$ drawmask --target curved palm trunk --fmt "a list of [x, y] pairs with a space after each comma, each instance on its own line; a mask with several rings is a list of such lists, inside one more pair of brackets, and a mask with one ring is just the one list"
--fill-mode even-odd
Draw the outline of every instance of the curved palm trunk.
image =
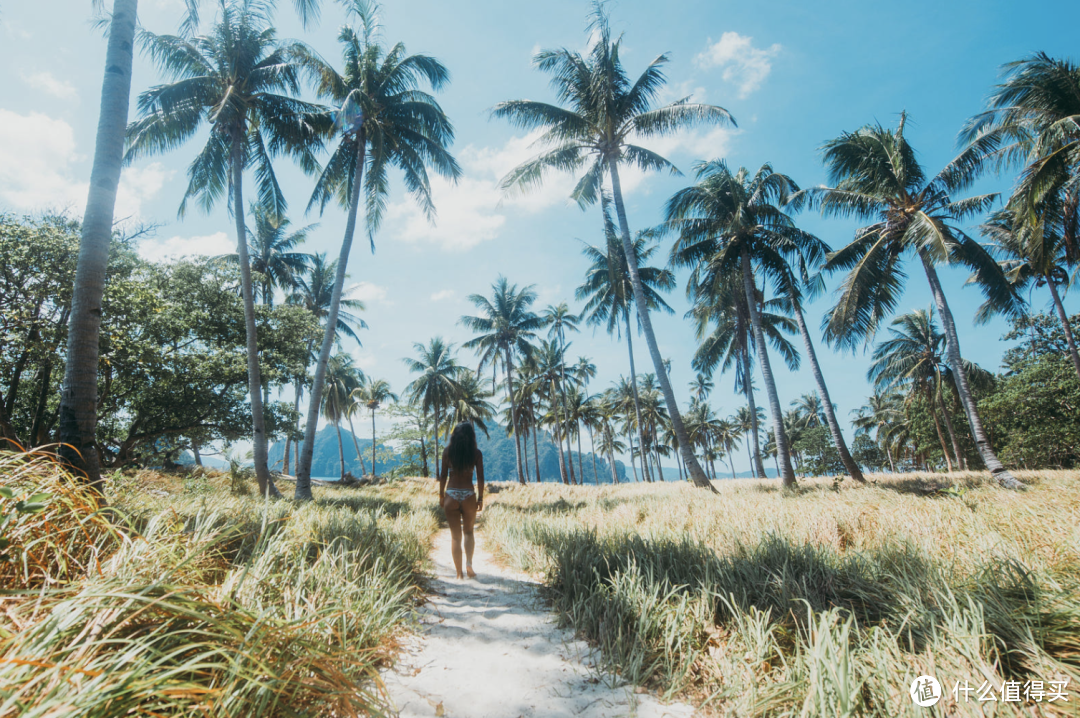
[[591, 458], [594, 471], [594, 476], [595, 484], [599, 486], [599, 479], [596, 458], [596, 450], [593, 432], [591, 426], [589, 427], [591, 454]]
[[1053, 301], [1063, 328], [1071, 358], [1078, 377], [1080, 377], [1080, 358], [1068, 317], [1058, 292], [1055, 284], [1052, 279], [1048, 278], [1047, 283], [1052, 295]]
[[260, 373], [254, 303], [254, 288], [252, 284], [250, 260], [248, 252], [242, 188], [243, 163], [241, 138], [234, 136], [231, 154], [233, 193], [233, 211], [237, 235], [237, 245], [241, 276], [241, 285], [245, 316], [248, 377], [253, 429], [253, 456], [255, 473], [261, 496], [268, 493], [275, 497], [281, 497], [269, 473], [267, 462], [268, 453], [262, 397], [263, 388]]
[[441, 477], [441, 455], [439, 441], [439, 406], [437, 401], [434, 407], [434, 436], [435, 448], [434, 452], [435, 470], [435, 476], [437, 479]]
[[508, 398], [510, 403], [511, 413], [511, 423], [515, 439], [516, 462], [517, 474], [519, 483], [523, 485], [526, 483], [523, 469], [520, 440], [517, 425], [516, 407], [514, 397], [513, 368], [511, 353], [508, 345], [504, 349], [504, 359], [507, 376], [508, 388]]
[[[359, 447], [355, 429], [351, 419], [351, 415], [347, 415], [347, 419], [349, 422], [350, 432], [354, 445], [354, 449], [361, 464], [362, 475], [367, 473], [365, 462], [363, 460], [361, 451]], [[374, 448], [373, 451], [373, 466], [372, 475], [374, 475]]]
[[343, 446], [343, 442], [339, 422], [335, 422], [334, 424], [337, 432], [337, 437], [339, 448], [340, 477], [342, 481], [345, 479], [345, 470]]
[[752, 365], [750, 359], [749, 347], [745, 331], [741, 333], [744, 372], [744, 391], [746, 395], [750, 420], [751, 435], [753, 440], [753, 450], [750, 458], [752, 471], [758, 478], [763, 479], [767, 478], [760, 451], [759, 427], [757, 415], [757, 408], [752, 385]]
[[346, 227], [336, 270], [335, 281], [326, 319], [326, 326], [311, 390], [303, 446], [298, 457], [295, 496], [295, 500], [312, 500], [310, 472], [322, 393], [328, 364], [334, 341], [339, 310], [348, 261], [355, 232], [366, 149], [366, 139], [362, 131], [358, 137], [358, 147]]
[[783, 424], [782, 411], [772, 372], [766, 344], [757, 307], [749, 255], [743, 251], [741, 258], [744, 291], [755, 339], [755, 343], [772, 414], [777, 453], [777, 463], [784, 487], [793, 488], [796, 484], [794, 472], [792, 468], [788, 439]]
[[631, 239], [621, 189], [621, 183], [616, 161], [613, 157], [608, 163], [617, 215], [619, 220], [623, 249], [627, 263], [634, 295], [637, 312], [642, 324], [646, 340], [669, 415], [679, 444], [683, 459], [694, 485], [716, 491], [708, 479], [689, 447], [688, 435], [677, 404], [655, 337]]
[[579, 466], [578, 478], [580, 484], [584, 485], [584, 474], [582, 462], [583, 462], [583, 455], [581, 449], [581, 437], [580, 426], [577, 431], [577, 435]]
[[727, 448], [729, 461], [729, 465], [731, 469], [732, 473], [732, 479], [736, 481], [737, 477], [733, 463], [733, 447], [728, 443]]
[[[632, 332], [629, 308], [629, 304], [625, 304], [624, 309], [630, 367], [631, 383], [634, 405], [639, 444], [639, 448], [645, 446], [643, 430], [643, 424], [640, 409], [640, 405], [636, 377], [636, 371], [632, 341]], [[652, 482], [648, 474], [644, 467], [643, 461], [643, 479], [648, 482]], [[632, 455], [632, 445], [631, 447], [631, 457]]]
[[569, 421], [568, 416], [566, 397], [565, 356], [565, 340], [561, 328], [559, 332], [560, 340], [560, 380], [559, 391], [562, 410], [563, 421], [567, 424], [566, 429], [566, 437], [568, 464], [569, 485], [576, 485], [573, 463], [572, 448], [572, 437], [568, 425]]
[[942, 414], [953, 452], [956, 469], [964, 469], [958, 442], [951, 417], [940, 389], [940, 383], [935, 388], [935, 393], [938, 404]]
[[[373, 478], [377, 476], [376, 464], [377, 458], [376, 430], [375, 419], [375, 410], [371, 409], [372, 429], [372, 476]], [[362, 467], [363, 469], [363, 462]]]
[[927, 405], [933, 419], [937, 436], [945, 459], [947, 472], [951, 473], [953, 470], [952, 460], [948, 451], [938, 415], [938, 409], [931, 390], [927, 387], [926, 394]]
[[538, 439], [539, 425], [536, 419], [535, 407], [535, 403], [533, 399], [532, 392], [529, 396], [530, 408], [530, 414], [533, 418], [533, 428], [532, 435], [534, 446], [534, 458], [536, 482], [541, 483], [540, 468], [540, 462], [538, 450]]
[[840, 429], [810, 335], [807, 329], [802, 311], [798, 302], [793, 302], [795, 315], [804, 344], [823, 407], [827, 424], [840, 457], [849, 475], [858, 482], [865, 484], [866, 481], [860, 468], [851, 455]]
[[885, 448], [888, 461], [890, 465], [890, 469], [892, 473], [896, 473], [896, 470], [894, 461], [889, 444], [885, 441]]
[[612, 485], [619, 484], [618, 479], [613, 452], [611, 447], [614, 442], [614, 436], [608, 436], [609, 441], [608, 444], [608, 460], [612, 478]]
[[98, 494], [102, 493], [99, 456], [96, 442], [99, 336], [101, 313], [116, 197], [121, 171], [130, 95], [137, 0], [115, 0], [109, 34], [92, 171], [86, 207], [83, 219], [67, 342], [67, 359], [59, 412], [59, 453]]
[[524, 448], [522, 455], [523, 455], [523, 461], [524, 475], [527, 481], [530, 471], [528, 455], [528, 442], [530, 430], [527, 425], [522, 427], [522, 431], [524, 432], [523, 442]]
[[944, 326], [947, 340], [946, 348], [950, 364], [956, 373], [957, 387], [977, 449], [986, 467], [1001, 486], [1011, 489], [1022, 489], [1026, 486], [1016, 479], [1001, 463], [994, 452], [978, 415], [962, 360], [954, 319], [943, 292], [935, 268], [924, 252], [920, 250], [919, 254]]

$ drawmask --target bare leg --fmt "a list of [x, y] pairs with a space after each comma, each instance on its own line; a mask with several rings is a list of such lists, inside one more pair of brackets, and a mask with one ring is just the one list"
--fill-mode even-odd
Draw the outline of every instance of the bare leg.
[[474, 524], [477, 511], [476, 497], [473, 497], [460, 504], [463, 523], [462, 529], [463, 535], [466, 560], [466, 569], [467, 575], [471, 578], [475, 578], [476, 574], [472, 567], [472, 562], [475, 544], [474, 535]]
[[462, 512], [460, 503], [448, 497], [444, 501], [444, 511], [446, 515], [451, 533], [452, 544], [451, 548], [452, 552], [452, 556], [456, 571], [456, 577], [460, 579], [464, 577], [462, 570]]

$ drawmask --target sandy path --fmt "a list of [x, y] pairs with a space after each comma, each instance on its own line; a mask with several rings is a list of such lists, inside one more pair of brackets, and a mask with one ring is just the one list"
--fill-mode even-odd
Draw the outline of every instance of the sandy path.
[[536, 581], [497, 566], [484, 548], [482, 533], [478, 531], [474, 567], [479, 575], [476, 580], [456, 580], [451, 558], [449, 530], [442, 530], [435, 540], [432, 557], [436, 568], [428, 603], [422, 608], [422, 632], [407, 641], [395, 667], [383, 675], [393, 705], [400, 717], [443, 716], [450, 718], [549, 718], [568, 716], [591, 718], [634, 716], [641, 718], [681, 718], [693, 715], [692, 707], [679, 704], [664, 705], [648, 694], [635, 694], [633, 686], [624, 686], [617, 677], [599, 673], [592, 665], [589, 647], [566, 630], [555, 627], [554, 618], [541, 600]]

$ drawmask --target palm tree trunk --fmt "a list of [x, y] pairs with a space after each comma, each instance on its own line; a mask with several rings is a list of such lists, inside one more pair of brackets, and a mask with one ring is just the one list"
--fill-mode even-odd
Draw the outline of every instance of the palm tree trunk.
[[540, 462], [538, 450], [538, 439], [539, 425], [536, 420], [535, 407], [532, 395], [530, 392], [530, 413], [533, 418], [533, 431], [534, 457], [536, 481], [539, 484], [541, 480], [540, 471]]
[[729, 463], [732, 473], [732, 479], [736, 480], [737, 478], [734, 465], [733, 464], [733, 455], [732, 448], [734, 447], [729, 446], [728, 449]]
[[612, 477], [612, 485], [618, 484], [618, 479], [613, 452], [610, 447], [613, 441], [613, 437], [610, 437], [612, 440], [609, 444], [608, 457], [609, 466]]
[[596, 452], [594, 436], [591, 425], [588, 428], [590, 436], [591, 459], [594, 470], [594, 476], [595, 484], [599, 486], [599, 480], [597, 463], [596, 458]]
[[[561, 328], [559, 332], [560, 340], [560, 379], [559, 390], [563, 422], [569, 423], [566, 398], [565, 357], [565, 342]], [[572, 447], [572, 438], [567, 424], [566, 438], [567, 448], [569, 482], [571, 486], [576, 484], [573, 464]]]
[[940, 390], [940, 385], [935, 387], [935, 395], [944, 420], [947, 432], [949, 436], [955, 462], [955, 466], [958, 470], [963, 468], [960, 450], [949, 411], [945, 404], [944, 399]]
[[334, 423], [337, 433], [337, 437], [339, 448], [339, 454], [340, 476], [341, 480], [344, 480], [346, 471], [345, 470], [343, 446], [343, 442], [340, 429], [340, 425], [339, 421]]
[[311, 390], [311, 396], [305, 428], [303, 447], [299, 454], [296, 478], [295, 500], [311, 500], [310, 472], [322, 394], [327, 368], [334, 342], [343, 287], [356, 226], [366, 149], [366, 138], [362, 130], [357, 137], [358, 147], [346, 227], [336, 270], [335, 281], [326, 318], [326, 326]]
[[672, 423], [674, 432], [678, 440], [683, 459], [694, 485], [716, 491], [708, 479], [689, 447], [688, 434], [684, 425], [657, 343], [649, 315], [648, 306], [629, 230], [621, 188], [621, 183], [615, 158], [610, 158], [608, 164], [617, 216], [619, 220], [623, 249], [627, 263], [635, 300], [635, 306], [645, 334], [646, 341]]
[[747, 399], [751, 427], [751, 435], [753, 442], [753, 451], [750, 457], [752, 470], [758, 478], [765, 479], [767, 478], [760, 451], [759, 427], [757, 413], [757, 408], [752, 385], [752, 367], [748, 343], [745, 332], [742, 335], [743, 366], [744, 366], [743, 376], [744, 389]]
[[632, 432], [628, 430], [628, 438], [629, 452], [634, 480], [635, 483], [640, 480], [638, 475], [634, 449]]
[[434, 408], [434, 435], [435, 449], [434, 453], [435, 471], [435, 476], [437, 480], [441, 477], [441, 455], [439, 441], [439, 406], [436, 401]]
[[377, 475], [376, 465], [377, 457], [376, 432], [375, 415], [375, 409], [371, 409], [372, 427], [372, 476], [374, 479]]
[[1080, 378], [1080, 358], [1068, 317], [1054, 282], [1051, 278], [1047, 278], [1047, 283], [1052, 295], [1055, 307], [1062, 325], [1071, 358], [1078, 376]]
[[755, 343], [772, 414], [777, 452], [777, 462], [784, 487], [793, 488], [796, 484], [794, 472], [792, 468], [788, 440], [784, 427], [781, 407], [772, 372], [766, 344], [756, 304], [754, 284], [749, 255], [744, 251], [741, 256], [743, 285], [755, 339]]
[[200, 454], [199, 449], [199, 445], [197, 441], [192, 441], [192, 451], [196, 467], [197, 466], [202, 467], [203, 465]]
[[944, 326], [947, 340], [946, 347], [950, 365], [954, 368], [957, 380], [957, 386], [975, 443], [984, 464], [999, 484], [1005, 488], [1021, 490], [1027, 487], [1008, 472], [998, 459], [992, 448], [980, 419], [971, 391], [961, 355], [954, 319], [943, 292], [934, 266], [923, 250], [919, 254]]
[[[639, 448], [645, 446], [643, 431], [643, 424], [640, 409], [640, 405], [636, 377], [636, 370], [632, 342], [632, 332], [629, 308], [629, 304], [624, 305], [625, 322], [629, 354], [631, 383], [634, 405], [639, 444]], [[643, 465], [643, 479], [646, 481], [652, 481]]]
[[270, 475], [267, 464], [267, 439], [262, 399], [263, 388], [260, 373], [254, 303], [254, 289], [252, 282], [243, 206], [242, 179], [243, 175], [242, 136], [233, 137], [231, 153], [233, 201], [233, 211], [237, 235], [237, 245], [241, 276], [241, 285], [245, 316], [248, 377], [253, 429], [253, 456], [255, 473], [261, 496], [268, 493], [275, 497], [281, 497]]
[[524, 475], [527, 481], [530, 471], [528, 455], [528, 442], [530, 430], [527, 425], [522, 427], [522, 431], [524, 432], [523, 441], [524, 448], [523, 455], [523, 461]]
[[584, 474], [582, 462], [583, 462], [583, 455], [581, 449], [581, 438], [580, 427], [578, 427], [577, 435], [579, 466], [579, 470], [578, 474], [579, 484], [584, 484]]
[[885, 446], [886, 454], [890, 465], [890, 469], [892, 473], [896, 473], [895, 464], [891, 453], [891, 449], [886, 441]]
[[514, 394], [513, 371], [512, 357], [509, 346], [504, 346], [504, 359], [507, 376], [508, 390], [508, 396], [511, 412], [511, 423], [515, 439], [516, 462], [517, 474], [519, 483], [523, 485], [526, 483], [523, 469], [520, 440], [517, 427], [517, 421], [516, 408]]
[[686, 480], [684, 474], [681, 461], [677, 450], [676, 448], [675, 455], [679, 477], [680, 482]]
[[[366, 466], [363, 460], [361, 451], [359, 447], [355, 429], [351, 418], [351, 414], [346, 415], [348, 422], [349, 420], [350, 431], [357, 457], [361, 464], [362, 475], [367, 473]], [[373, 452], [373, 467], [372, 474], [374, 477], [374, 449]]]
[[946, 464], [947, 472], [951, 473], [953, 469], [952, 461], [949, 455], [938, 414], [937, 406], [932, 393], [927, 387], [926, 395], [927, 405], [933, 419], [936, 431]]
[[[297, 430], [299, 430], [299, 407], [301, 392], [301, 381], [298, 377], [294, 386], [294, 412], [297, 417]], [[290, 448], [293, 442], [292, 437], [287, 437], [283, 462], [283, 472], [287, 475], [293, 475], [290, 471]]]
[[59, 411], [60, 454], [98, 495], [102, 494], [100, 463], [96, 442], [99, 336], [102, 300], [109, 254], [116, 197], [121, 171], [130, 95], [137, 0], [115, 0], [109, 33], [93, 164], [86, 208], [83, 219], [67, 342], [67, 361]]
[[799, 302], [793, 302], [795, 315], [815, 380], [820, 398], [822, 402], [826, 420], [836, 448], [849, 475], [858, 482], [865, 484], [866, 481], [859, 466], [852, 457], [840, 429], [810, 335], [807, 329], [802, 311]]

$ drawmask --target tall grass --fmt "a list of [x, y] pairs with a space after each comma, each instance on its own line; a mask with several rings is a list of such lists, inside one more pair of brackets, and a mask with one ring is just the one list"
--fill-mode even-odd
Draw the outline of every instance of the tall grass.
[[18, 493], [50, 493], [44, 512], [17, 517], [7, 533], [14, 562], [0, 567], [0, 716], [106, 716], [151, 715], [267, 716], [374, 715], [384, 706], [376, 669], [389, 655], [395, 636], [409, 619], [418, 591], [418, 578], [437, 522], [428, 485], [408, 481], [380, 489], [320, 491], [314, 503], [299, 505], [231, 494], [231, 477], [205, 472], [182, 479], [148, 472], [110, 477], [109, 509], [100, 510], [45, 456], [0, 455], [0, 483]]
[[[599, 646], [609, 669], [668, 694], [689, 694], [708, 712], [727, 715], [872, 716], [928, 715], [907, 694], [914, 677], [934, 674], [946, 689], [946, 698], [933, 710], [944, 715], [1076, 715], [1080, 694], [1080, 512], [1069, 496], [1075, 491], [1076, 473], [1044, 472], [1024, 476], [1033, 488], [1019, 496], [974, 473], [941, 477], [876, 477], [877, 484], [865, 488], [834, 486], [829, 480], [806, 481], [797, 495], [783, 495], [771, 481], [719, 482], [719, 497], [681, 485], [640, 485], [600, 489], [538, 485], [503, 494], [484, 511], [482, 527], [504, 558], [519, 568], [544, 575], [560, 618]], [[992, 683], [1000, 693], [1003, 680], [1059, 680], [1070, 679], [1071, 702], [1032, 704], [956, 702], [950, 692], [956, 682]]]

